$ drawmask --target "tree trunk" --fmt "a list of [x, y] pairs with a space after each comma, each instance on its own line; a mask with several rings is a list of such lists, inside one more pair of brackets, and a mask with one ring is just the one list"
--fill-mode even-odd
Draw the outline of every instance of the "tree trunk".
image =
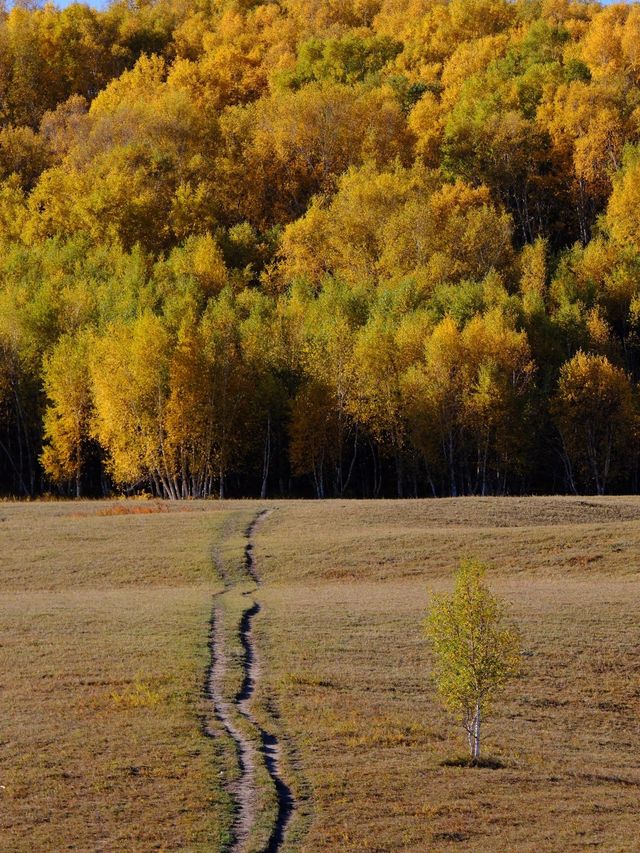
[[396, 448], [396, 484], [397, 498], [401, 499], [404, 497], [403, 488], [403, 472], [402, 455], [400, 449]]
[[486, 476], [487, 468], [488, 451], [489, 447], [489, 435], [487, 435], [484, 445], [482, 461], [482, 477], [481, 494], [483, 497], [486, 496], [487, 491], [486, 484], [487, 480]]
[[264, 500], [267, 495], [267, 489], [271, 452], [271, 418], [269, 412], [267, 420], [267, 428], [263, 458], [263, 473], [260, 498]]
[[423, 457], [424, 464], [426, 473], [427, 481], [431, 490], [432, 497], [435, 498], [437, 497], [437, 491], [433, 479], [431, 475], [429, 464], [426, 454]]
[[341, 484], [340, 495], [341, 497], [344, 492], [348, 487], [351, 479], [354, 467], [356, 461], [358, 446], [358, 427], [356, 426], [354, 438], [354, 448], [353, 453], [348, 472], [346, 480]]
[[321, 461], [317, 467], [314, 463], [314, 478], [316, 494], [316, 499], [323, 499], [325, 495], [324, 494], [324, 482], [323, 461]]
[[479, 704], [476, 704], [475, 714], [474, 714], [470, 736], [471, 746], [471, 756], [473, 761], [476, 762], [480, 760], [481, 734], [481, 710]]
[[371, 452], [372, 464], [373, 484], [372, 497], [378, 497], [381, 486], [382, 477], [381, 472], [379, 476], [379, 466], [374, 443], [369, 440], [369, 444]]
[[457, 491], [455, 470], [454, 451], [454, 443], [452, 431], [450, 429], [448, 437], [448, 458], [450, 481], [450, 497], [457, 497]]

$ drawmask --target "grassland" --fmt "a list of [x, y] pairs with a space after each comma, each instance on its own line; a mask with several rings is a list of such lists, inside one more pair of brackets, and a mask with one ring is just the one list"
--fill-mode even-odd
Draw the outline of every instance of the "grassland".
[[[272, 514], [258, 537], [257, 557], [265, 579], [261, 644], [270, 662], [260, 689], [279, 711], [282, 730], [288, 736], [295, 762], [291, 772], [312, 792], [306, 831], [296, 849], [303, 851], [496, 850], [549, 851], [598, 848], [609, 851], [637, 850], [640, 773], [636, 744], [640, 699], [638, 641], [640, 526], [640, 501], [633, 499], [465, 499], [455, 501], [289, 504]], [[430, 591], [446, 588], [458, 557], [473, 554], [491, 561], [490, 582], [509, 602], [524, 635], [526, 671], [486, 727], [488, 751], [505, 765], [501, 770], [472, 770], [446, 765], [466, 748], [459, 727], [438, 705], [429, 676], [431, 659], [420, 628]]]
[[[640, 699], [638, 643], [640, 500], [629, 498], [542, 498], [379, 502], [276, 502], [255, 536], [256, 565], [263, 583], [255, 590], [242, 567], [245, 528], [264, 502], [161, 504], [157, 513], [131, 513], [118, 503], [0, 504], [0, 596], [1, 654], [0, 834], [2, 850], [224, 850], [234, 829], [228, 781], [238, 776], [232, 746], [223, 738], [204, 738], [202, 693], [212, 596], [229, 587], [219, 600], [227, 661], [223, 689], [232, 698], [241, 681], [242, 651], [237, 629], [242, 611], [257, 599], [262, 607], [252, 623], [260, 670], [252, 712], [285, 746], [284, 772], [297, 804], [282, 853], [335, 851], [518, 850], [637, 850], [640, 770], [636, 746]], [[503, 765], [497, 770], [454, 767], [465, 746], [460, 728], [439, 706], [430, 679], [430, 658], [421, 625], [431, 592], [447, 588], [458, 559], [468, 554], [490, 561], [490, 585], [506, 598], [524, 636], [526, 669], [486, 726], [486, 749]], [[248, 849], [260, 850], [274, 814], [274, 799], [263, 767], [256, 771], [258, 818]]]
[[242, 559], [242, 531], [247, 522], [247, 511], [191, 503], [184, 512], [154, 504], [0, 504], [0, 719], [0, 848], [4, 851], [130, 851], [171, 850], [208, 851], [221, 848], [232, 830], [232, 804], [220, 772], [234, 773], [232, 750], [224, 740], [203, 737], [203, 682], [208, 660], [207, 634], [213, 595], [221, 589], [211, 551], [232, 566]]

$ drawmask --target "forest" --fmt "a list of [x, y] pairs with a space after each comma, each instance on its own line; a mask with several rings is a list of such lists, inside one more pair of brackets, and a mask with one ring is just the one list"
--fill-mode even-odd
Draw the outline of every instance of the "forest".
[[77, 3], [63, 10], [20, 3], [0, 17], [0, 493], [20, 497], [151, 493], [168, 498], [244, 496], [380, 497], [639, 491], [640, 434], [640, 7], [554, 0], [160, 0], [112, 3], [104, 12]]

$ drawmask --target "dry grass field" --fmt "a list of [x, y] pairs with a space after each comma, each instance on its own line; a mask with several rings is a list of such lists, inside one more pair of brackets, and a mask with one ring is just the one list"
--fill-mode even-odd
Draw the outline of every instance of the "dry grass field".
[[[640, 672], [640, 500], [633, 498], [531, 498], [382, 502], [275, 502], [160, 504], [152, 511], [129, 511], [129, 503], [0, 504], [0, 785], [0, 848], [4, 851], [42, 850], [169, 851], [226, 851], [233, 832], [233, 804], [227, 782], [239, 775], [233, 750], [225, 738], [206, 738], [202, 731], [204, 674], [208, 664], [207, 636], [213, 594], [222, 592], [224, 575], [229, 592], [220, 597], [227, 662], [223, 691], [231, 698], [242, 683], [242, 648], [237, 630], [242, 611], [255, 600], [262, 606], [252, 625], [260, 669], [252, 702], [254, 716], [284, 744], [283, 772], [297, 802], [281, 851], [547, 851], [572, 850], [635, 851], [638, 847]], [[460, 556], [477, 556], [490, 562], [488, 581], [507, 601], [524, 638], [525, 669], [485, 727], [485, 749], [501, 766], [493, 770], [454, 766], [466, 748], [461, 728], [438, 704], [430, 678], [430, 656], [421, 627], [431, 591], [447, 589]], [[247, 850], [262, 850], [275, 807], [268, 775], [259, 767], [256, 774], [258, 818]], [[256, 566], [263, 583], [255, 590], [242, 569], [246, 526], [266, 504], [273, 510], [255, 533]]]
[[[257, 540], [257, 555], [265, 580], [261, 643], [270, 661], [261, 689], [279, 711], [282, 732], [289, 738], [297, 783], [312, 792], [299, 851], [471, 850], [480, 851], [638, 850], [640, 763], [636, 742], [640, 703], [640, 584], [640, 501], [633, 499], [539, 499], [468, 499], [416, 502], [288, 504], [270, 515]], [[430, 679], [430, 659], [421, 626], [430, 591], [448, 588], [459, 557], [471, 554], [490, 561], [489, 583], [507, 600], [524, 636], [526, 669], [485, 727], [486, 749], [505, 766], [495, 770], [446, 766], [466, 749], [462, 730], [438, 705]]]
[[242, 533], [251, 512], [195, 503], [166, 513], [166, 505], [120, 503], [0, 504], [0, 834], [1, 851], [206, 851], [221, 849], [231, 830], [231, 802], [219, 774], [232, 760], [224, 743], [202, 735], [202, 687], [208, 659], [207, 634], [213, 594], [221, 588], [211, 557], [214, 547], [230, 566], [242, 559]]

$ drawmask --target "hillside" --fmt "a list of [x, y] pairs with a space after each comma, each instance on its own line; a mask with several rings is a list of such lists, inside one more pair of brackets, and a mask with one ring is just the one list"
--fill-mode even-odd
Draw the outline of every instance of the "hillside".
[[351, 497], [630, 491], [638, 489], [638, 403], [640, 307], [640, 57], [640, 9], [634, 4], [608, 6], [564, 0], [285, 0], [266, 3], [160, 0], [154, 3], [115, 3], [102, 13], [87, 6], [16, 8], [0, 14], [0, 492], [16, 496], [146, 491], [173, 498], [219, 495]]

